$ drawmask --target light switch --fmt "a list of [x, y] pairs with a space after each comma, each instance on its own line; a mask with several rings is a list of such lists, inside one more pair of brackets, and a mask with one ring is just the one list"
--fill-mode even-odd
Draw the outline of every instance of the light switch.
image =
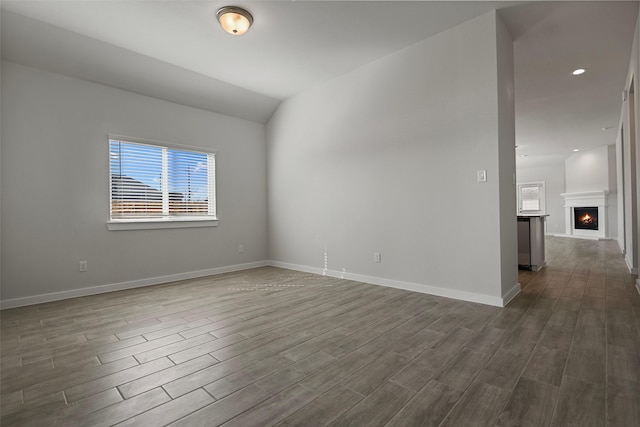
[[477, 173], [477, 181], [480, 182], [486, 182], [487, 180], [487, 171], [485, 170], [478, 170]]

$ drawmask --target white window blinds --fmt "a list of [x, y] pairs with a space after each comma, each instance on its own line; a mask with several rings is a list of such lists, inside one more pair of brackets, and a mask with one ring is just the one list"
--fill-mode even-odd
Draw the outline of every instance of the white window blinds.
[[522, 211], [538, 211], [540, 208], [540, 200], [539, 187], [535, 186], [536, 187], [522, 187]]
[[216, 215], [215, 192], [215, 154], [211, 153], [185, 150], [171, 147], [113, 139], [110, 139], [111, 219], [129, 219], [189, 217], [201, 217], [214, 220]]
[[518, 185], [518, 213], [527, 214], [543, 214], [545, 211], [545, 191], [544, 182], [539, 182], [537, 183], [524, 183]]

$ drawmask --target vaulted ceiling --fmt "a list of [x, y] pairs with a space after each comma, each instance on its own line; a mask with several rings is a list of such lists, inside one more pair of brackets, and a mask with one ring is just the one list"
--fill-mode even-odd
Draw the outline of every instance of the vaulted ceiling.
[[[228, 35], [219, 28], [214, 14], [226, 1], [4, 1], [2, 5], [2, 59], [96, 82], [150, 96], [263, 123], [267, 121], [282, 100], [492, 10], [499, 9], [514, 39], [516, 86], [516, 126], [518, 150], [518, 163], [522, 166], [559, 161], [567, 158], [575, 147], [584, 149], [614, 143], [638, 9], [637, 2], [603, 2], [367, 1], [242, 1], [235, 4], [251, 11], [256, 22], [248, 33], [240, 38]], [[575, 78], [570, 71], [580, 67], [588, 69], [584, 75]]]

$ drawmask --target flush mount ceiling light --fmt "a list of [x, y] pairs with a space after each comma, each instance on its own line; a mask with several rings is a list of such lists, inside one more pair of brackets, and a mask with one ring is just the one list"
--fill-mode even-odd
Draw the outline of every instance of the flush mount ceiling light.
[[247, 32], [253, 21], [252, 15], [247, 11], [239, 7], [231, 6], [225, 6], [218, 10], [216, 15], [219, 22], [223, 29], [228, 33], [234, 35], [241, 35]]
[[577, 76], [585, 73], [586, 71], [586, 70], [582, 68], [578, 68], [572, 72], [572, 75]]

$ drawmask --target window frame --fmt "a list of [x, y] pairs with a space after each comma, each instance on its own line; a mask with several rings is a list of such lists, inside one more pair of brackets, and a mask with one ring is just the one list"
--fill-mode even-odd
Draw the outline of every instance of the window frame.
[[[107, 143], [108, 157], [108, 172], [109, 216], [106, 223], [109, 231], [133, 230], [140, 230], [174, 228], [215, 227], [219, 222], [217, 215], [217, 163], [217, 150], [172, 143], [113, 134], [108, 134]], [[214, 214], [202, 215], [171, 215], [158, 217], [112, 218], [112, 187], [111, 164], [111, 141], [153, 146], [163, 148], [165, 154], [168, 149], [196, 152], [208, 155], [208, 161], [214, 163], [207, 168], [208, 172], [209, 208]], [[163, 170], [163, 187], [167, 184], [166, 170]], [[167, 168], [163, 160], [163, 169]], [[169, 201], [163, 199], [163, 205]]]
[[[521, 216], [544, 215], [546, 214], [546, 202], [545, 181], [539, 181], [537, 182], [531, 182], [519, 183], [517, 186], [517, 214]], [[534, 187], [538, 188], [539, 195], [538, 197], [539, 205], [539, 209], [535, 210], [527, 210], [523, 209], [523, 203], [522, 190], [525, 188], [532, 188]]]

